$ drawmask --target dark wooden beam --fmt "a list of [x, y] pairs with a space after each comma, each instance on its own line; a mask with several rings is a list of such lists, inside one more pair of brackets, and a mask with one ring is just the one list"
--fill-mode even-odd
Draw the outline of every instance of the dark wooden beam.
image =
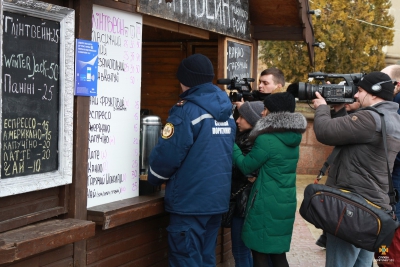
[[[77, 219], [86, 220], [87, 216], [87, 175], [88, 153], [89, 115], [90, 97], [85, 97], [80, 96], [75, 97], [74, 110], [74, 130], [73, 169], [73, 182], [69, 189], [69, 206], [68, 217]], [[76, 0], [74, 4], [76, 22], [75, 25], [75, 32], [76, 38], [87, 40], [91, 40], [92, 26], [92, 12], [93, 0]], [[86, 266], [86, 240], [80, 240], [74, 243], [73, 253], [74, 261], [74, 266]]]
[[209, 40], [210, 36], [210, 35], [209, 31], [189, 26], [171, 21], [170, 21], [152, 16], [147, 15], [143, 15], [143, 24], [149, 26], [166, 30], [179, 33], [188, 35], [207, 40]]
[[315, 41], [314, 36], [314, 32], [312, 23], [311, 16], [312, 15], [308, 14], [309, 8], [309, 0], [298, 0], [299, 2], [299, 15], [301, 19], [303, 28], [303, 38], [307, 46], [309, 54], [310, 64], [312, 66], [314, 66], [314, 47], [313, 45]]
[[[134, 13], [136, 12], [137, 4], [136, 0], [122, 0], [118, 1], [102, 0], [91, 0], [93, 3], [94, 4], [106, 7], [108, 7]], [[83, 1], [85, 0], [81, 0]]]
[[303, 36], [303, 29], [300, 25], [298, 26], [286, 26], [266, 25], [257, 25], [253, 27], [252, 38], [258, 40], [268, 40], [291, 41], [304, 41]]

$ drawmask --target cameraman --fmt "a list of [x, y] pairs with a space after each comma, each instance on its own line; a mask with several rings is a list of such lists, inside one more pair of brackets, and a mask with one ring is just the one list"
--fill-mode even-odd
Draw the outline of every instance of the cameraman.
[[[284, 75], [282, 71], [276, 68], [269, 68], [264, 70], [263, 70], [260, 75], [259, 81], [258, 90], [254, 90], [251, 92], [253, 99], [252, 101], [264, 101], [265, 97], [271, 94], [274, 90], [282, 88], [285, 84], [285, 80]], [[244, 103], [244, 99], [241, 99], [241, 101], [236, 102], [232, 102], [237, 106], [238, 110], [243, 103]]]
[[[397, 153], [400, 149], [400, 117], [397, 113], [398, 105], [392, 101], [394, 86], [389, 76], [381, 72], [372, 72], [367, 75], [357, 84], [358, 90], [354, 97], [360, 104], [361, 108], [350, 115], [336, 118], [331, 117], [330, 108], [323, 97], [317, 92], [313, 103], [316, 110], [314, 121], [314, 130], [317, 140], [323, 144], [335, 146], [340, 145], [342, 149], [330, 167], [326, 185], [336, 188], [345, 189], [359, 194], [380, 207], [391, 210], [390, 202], [388, 194], [389, 188], [387, 178], [386, 159], [381, 128], [381, 117], [373, 111], [362, 109], [364, 107], [372, 106], [384, 114], [386, 124], [388, 155], [388, 161], [391, 169]], [[370, 266], [373, 259], [374, 253], [357, 247], [328, 233], [326, 248], [326, 267], [347, 266]], [[380, 86], [380, 90], [372, 90], [373, 86]]]

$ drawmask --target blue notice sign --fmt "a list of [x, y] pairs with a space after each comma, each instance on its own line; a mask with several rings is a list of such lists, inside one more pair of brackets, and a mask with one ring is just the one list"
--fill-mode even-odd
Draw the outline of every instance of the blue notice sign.
[[75, 77], [75, 95], [80, 96], [97, 96], [97, 88], [98, 66], [98, 42], [95, 42], [86, 40], [76, 39]]

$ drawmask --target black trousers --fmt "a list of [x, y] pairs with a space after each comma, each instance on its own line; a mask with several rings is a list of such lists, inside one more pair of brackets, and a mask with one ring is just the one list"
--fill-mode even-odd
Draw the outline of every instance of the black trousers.
[[289, 267], [289, 265], [286, 257], [286, 253], [278, 254], [268, 254], [262, 253], [252, 250], [253, 260], [253, 267]]

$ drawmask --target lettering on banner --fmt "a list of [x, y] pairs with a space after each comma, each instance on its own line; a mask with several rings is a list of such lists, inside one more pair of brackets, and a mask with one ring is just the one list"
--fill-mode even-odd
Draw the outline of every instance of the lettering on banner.
[[169, 3], [159, 0], [154, 0], [150, 1], [138, 1], [138, 10], [142, 13], [148, 14], [200, 28], [245, 40], [250, 41], [249, 20], [249, 7], [248, 0], [175, 0]]

